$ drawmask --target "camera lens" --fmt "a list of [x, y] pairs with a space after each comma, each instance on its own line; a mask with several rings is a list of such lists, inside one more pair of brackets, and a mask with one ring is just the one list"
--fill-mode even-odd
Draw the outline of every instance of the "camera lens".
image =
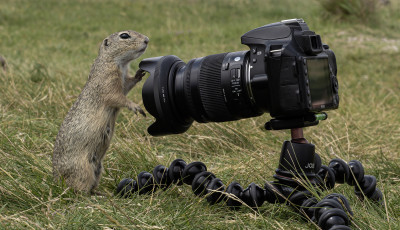
[[193, 122], [221, 122], [237, 120], [261, 115], [268, 112], [273, 119], [265, 125], [267, 129], [284, 129], [305, 127], [318, 124], [315, 116], [323, 110], [336, 109], [339, 104], [336, 61], [334, 54], [327, 45], [322, 43], [320, 36], [310, 29], [302, 19], [293, 19], [270, 24], [248, 31], [241, 38], [241, 43], [248, 46], [251, 50], [216, 54], [193, 59], [186, 63], [177, 57], [172, 55], [144, 59], [138, 66], [151, 74], [143, 85], [142, 94], [144, 105], [149, 113], [156, 118], [156, 122], [149, 126], [148, 131], [153, 136], [182, 133], [189, 129]]
[[148, 132], [153, 136], [182, 133], [188, 129], [194, 120], [198, 122], [220, 122], [236, 120], [244, 118], [257, 116], [262, 114], [257, 107], [252, 96], [249, 75], [249, 51], [241, 51], [239, 52], [226, 53], [211, 55], [191, 60], [186, 64], [176, 56], [167, 56], [145, 59], [139, 64], [140, 68], [150, 73], [150, 76], [145, 83], [143, 87], [142, 93], [144, 105], [151, 115], [156, 118], [156, 122], [149, 127]]

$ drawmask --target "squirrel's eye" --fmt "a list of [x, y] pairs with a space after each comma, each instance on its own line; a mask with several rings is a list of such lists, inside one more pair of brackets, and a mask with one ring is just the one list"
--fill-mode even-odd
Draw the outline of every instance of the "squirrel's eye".
[[131, 38], [131, 36], [127, 33], [123, 33], [119, 35], [121, 37], [119, 38], [126, 39]]

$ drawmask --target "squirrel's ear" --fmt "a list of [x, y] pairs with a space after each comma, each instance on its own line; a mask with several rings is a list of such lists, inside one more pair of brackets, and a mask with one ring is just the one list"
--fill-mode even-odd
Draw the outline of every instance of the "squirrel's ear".
[[108, 40], [109, 39], [104, 39], [103, 43], [105, 47], [109, 46], [110, 44]]

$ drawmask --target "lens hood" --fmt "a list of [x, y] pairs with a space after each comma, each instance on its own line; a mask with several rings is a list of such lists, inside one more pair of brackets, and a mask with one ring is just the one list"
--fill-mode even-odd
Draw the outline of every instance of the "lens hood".
[[148, 129], [148, 133], [153, 136], [159, 136], [171, 134], [177, 134], [185, 132], [190, 127], [193, 122], [193, 119], [184, 118], [181, 114], [178, 113], [174, 100], [173, 91], [174, 93], [174, 79], [176, 70], [186, 64], [180, 59], [172, 54], [167, 56], [155, 57], [142, 60], [139, 65], [139, 68], [149, 73], [150, 75], [143, 86], [142, 93], [143, 102], [146, 109], [150, 114], [156, 118], [156, 120]]

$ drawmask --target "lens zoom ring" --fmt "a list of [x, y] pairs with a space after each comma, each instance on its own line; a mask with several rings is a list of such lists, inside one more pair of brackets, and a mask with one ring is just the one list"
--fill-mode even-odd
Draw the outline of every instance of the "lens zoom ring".
[[225, 121], [230, 119], [230, 113], [225, 102], [222, 90], [221, 81], [221, 69], [223, 60], [227, 53], [217, 54], [204, 57], [200, 71], [199, 86], [202, 104], [206, 113], [207, 118], [211, 121]]

